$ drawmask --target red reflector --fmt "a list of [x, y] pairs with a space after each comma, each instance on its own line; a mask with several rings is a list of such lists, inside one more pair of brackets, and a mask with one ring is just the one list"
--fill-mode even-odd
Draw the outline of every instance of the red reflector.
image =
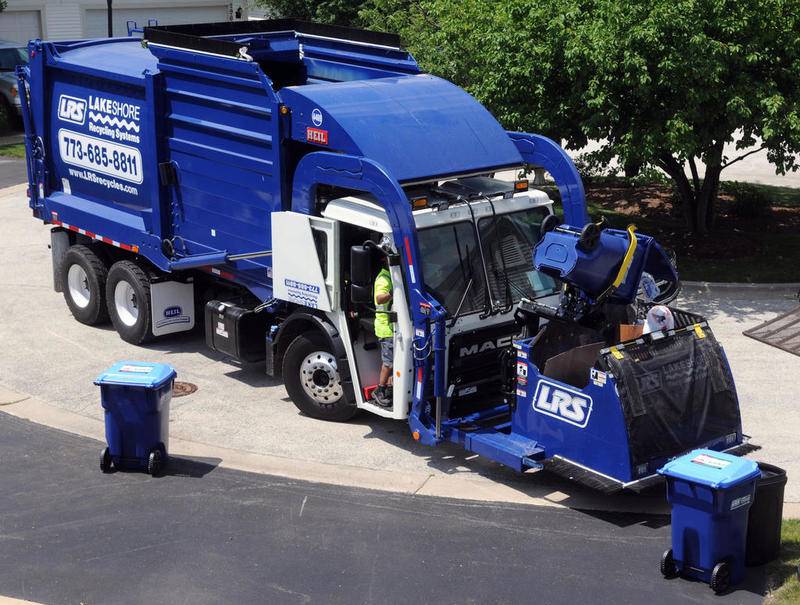
[[306, 134], [307, 142], [323, 145], [328, 145], [328, 131], [322, 129], [307, 127]]
[[372, 393], [377, 389], [378, 385], [373, 385], [371, 386], [365, 386], [363, 389], [364, 400], [368, 401], [372, 398]]

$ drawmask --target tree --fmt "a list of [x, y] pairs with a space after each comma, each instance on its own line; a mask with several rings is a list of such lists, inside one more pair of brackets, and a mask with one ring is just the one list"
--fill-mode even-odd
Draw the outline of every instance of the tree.
[[[661, 167], [673, 180], [690, 230], [703, 235], [712, 227], [721, 170], [763, 147], [779, 174], [799, 168], [795, 157], [800, 148], [800, 0], [510, 0], [423, 0], [415, 3], [398, 0], [369, 0], [360, 11], [362, 21], [369, 26], [398, 31], [425, 69], [454, 81], [483, 101], [507, 128], [530, 130], [566, 141], [568, 148], [581, 148], [589, 139], [606, 141], [596, 157], [605, 162], [617, 156], [624, 165], [651, 164]], [[724, 157], [723, 147], [739, 133], [738, 157]], [[759, 149], [750, 149], [759, 140]]]

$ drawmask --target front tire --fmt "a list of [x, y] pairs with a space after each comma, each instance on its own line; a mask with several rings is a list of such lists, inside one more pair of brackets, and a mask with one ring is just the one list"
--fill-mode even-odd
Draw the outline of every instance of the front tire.
[[347, 421], [357, 413], [357, 406], [347, 400], [335, 357], [325, 339], [318, 333], [298, 335], [289, 345], [284, 356], [282, 371], [286, 389], [293, 402], [300, 411], [313, 418], [332, 421]]
[[73, 316], [80, 322], [86, 325], [94, 325], [102, 323], [108, 320], [106, 304], [106, 284], [108, 271], [104, 263], [89, 247], [81, 245], [74, 245], [67, 250], [60, 267], [61, 279], [65, 301]]
[[124, 341], [137, 345], [144, 343], [153, 338], [151, 317], [150, 280], [145, 271], [134, 262], [127, 260], [122, 260], [111, 266], [106, 284], [106, 296], [108, 313], [115, 328], [119, 335]]

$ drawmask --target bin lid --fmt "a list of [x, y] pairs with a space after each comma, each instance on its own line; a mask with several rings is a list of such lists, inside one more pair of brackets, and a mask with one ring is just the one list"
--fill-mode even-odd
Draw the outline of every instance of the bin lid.
[[761, 475], [758, 465], [755, 461], [707, 449], [698, 449], [675, 459], [669, 462], [656, 472], [662, 475], [708, 486], [715, 489], [725, 489], [756, 478]]
[[166, 364], [131, 361], [120, 361], [99, 375], [93, 384], [100, 385], [118, 385], [137, 386], [145, 388], [158, 388], [178, 375], [171, 366]]

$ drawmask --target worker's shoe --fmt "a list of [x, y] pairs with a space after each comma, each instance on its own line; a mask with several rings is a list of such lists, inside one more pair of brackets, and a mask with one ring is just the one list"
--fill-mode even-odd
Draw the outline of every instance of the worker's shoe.
[[392, 408], [392, 391], [391, 387], [379, 386], [372, 392], [372, 401], [379, 406], [385, 408]]

